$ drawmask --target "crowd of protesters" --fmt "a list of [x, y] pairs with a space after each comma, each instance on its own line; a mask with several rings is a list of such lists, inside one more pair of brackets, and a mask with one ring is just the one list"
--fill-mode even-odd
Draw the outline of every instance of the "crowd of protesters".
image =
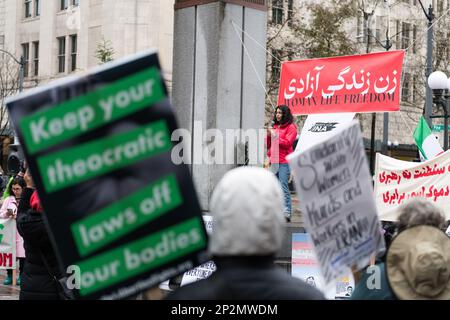
[[[209, 250], [217, 266], [217, 271], [209, 278], [180, 288], [169, 295], [169, 299], [325, 299], [310, 279], [304, 282], [286, 274], [274, 265], [274, 255], [281, 245], [282, 229], [281, 224], [283, 203], [281, 186], [267, 170], [256, 168], [238, 168], [227, 173], [216, 188], [212, 196], [211, 209], [214, 225], [210, 241]], [[383, 223], [383, 230], [387, 251], [364, 270], [353, 272], [356, 286], [354, 291], [348, 288], [346, 296], [354, 300], [436, 299], [450, 299], [450, 239], [445, 232], [448, 225], [441, 210], [429, 201], [421, 198], [414, 198], [399, 208], [398, 222], [392, 223]], [[378, 285], [373, 285], [369, 268], [377, 268]]]
[[[3, 218], [15, 219], [17, 228], [16, 237], [16, 255], [19, 261], [19, 274], [16, 284], [20, 286], [19, 300], [58, 300], [61, 298], [59, 292], [59, 285], [56, 280], [61, 278], [61, 272], [58, 265], [56, 256], [43, 220], [43, 210], [31, 176], [27, 170], [24, 169], [15, 176], [11, 177], [5, 189], [0, 210], [0, 217]], [[8, 268], [6, 277], [3, 284], [8, 285], [12, 285], [12, 270]]]
[[[269, 170], [252, 167], [239, 167], [226, 173], [214, 190], [210, 203], [211, 214], [214, 222], [208, 250], [218, 269], [210, 277], [173, 290], [166, 298], [171, 300], [242, 299], [274, 300], [295, 299], [321, 300], [326, 298], [316, 286], [314, 279], [310, 277], [304, 281], [291, 276], [276, 265], [275, 256], [283, 243], [284, 219], [290, 221], [292, 213], [291, 197], [288, 185], [290, 170], [285, 157], [292, 152], [297, 130], [288, 106], [278, 106], [275, 111], [273, 123], [267, 130], [267, 139]], [[381, 256], [375, 256], [373, 262], [364, 269], [354, 271], [355, 287], [348, 287], [347, 296], [353, 300], [367, 299], [373, 300], [396, 299], [450, 299], [450, 239], [447, 234], [449, 226], [442, 211], [429, 201], [421, 198], [414, 198], [399, 208], [397, 222], [382, 222], [387, 251]], [[0, 217], [17, 219], [17, 253], [20, 263], [18, 283], [21, 287], [20, 300], [61, 299], [57, 282], [62, 275], [57, 263], [57, 259], [42, 218], [44, 212], [29, 174], [25, 172], [24, 176], [14, 177], [7, 186], [0, 211]], [[373, 270], [377, 270], [380, 277], [376, 286], [371, 283]], [[9, 285], [12, 279], [9, 272], [4, 284]]]
[[[297, 135], [297, 131], [289, 107], [279, 105], [275, 110], [274, 118], [267, 131], [268, 167], [273, 175], [266, 170], [255, 168], [238, 168], [227, 173], [219, 183], [214, 191], [211, 202], [211, 212], [214, 224], [209, 247], [209, 251], [217, 265], [217, 270], [211, 277], [180, 288], [169, 294], [168, 299], [324, 299], [324, 295], [317, 290], [315, 282], [310, 277], [304, 281], [291, 277], [275, 267], [274, 255], [281, 245], [281, 219], [282, 213], [289, 223], [291, 216], [292, 208], [288, 182], [290, 171], [286, 156], [293, 152], [293, 144]], [[348, 286], [346, 297], [355, 300], [436, 299], [450, 299], [450, 227], [443, 212], [430, 201], [420, 198], [413, 198], [398, 209], [398, 222], [381, 221], [387, 250], [380, 256], [374, 255], [374, 261], [364, 269], [354, 272], [355, 288]], [[374, 285], [371, 270], [375, 269], [379, 278]], [[274, 177], [280, 182], [276, 184]]]

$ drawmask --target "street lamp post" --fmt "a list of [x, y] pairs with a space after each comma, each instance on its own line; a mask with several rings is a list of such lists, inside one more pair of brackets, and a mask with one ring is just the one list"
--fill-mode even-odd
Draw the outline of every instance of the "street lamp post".
[[[386, 39], [384, 44], [374, 35], [371, 32], [368, 21], [370, 17], [374, 14], [376, 6], [370, 13], [363, 11], [365, 23], [365, 25], [367, 32], [367, 40], [366, 53], [370, 52], [369, 51], [369, 45], [371, 37], [375, 39], [377, 43], [387, 51], [389, 51], [392, 46], [392, 42], [390, 40], [389, 31], [390, 6], [388, 2], [387, 6], [389, 10], [388, 19], [388, 24], [386, 32]], [[372, 113], [371, 130], [370, 160], [370, 168], [371, 174], [374, 174], [375, 168], [375, 135], [376, 117], [376, 113]], [[383, 116], [383, 136], [382, 153], [386, 155], [387, 153], [388, 132], [389, 120], [389, 115], [386, 111]]]
[[[433, 42], [433, 22], [434, 18], [433, 9], [431, 3], [428, 9], [428, 14], [423, 5], [421, 0], [418, 0], [426, 17], [428, 21], [427, 36], [427, 65], [425, 75], [428, 79], [432, 71], [432, 64]], [[431, 90], [428, 85], [426, 88], [426, 100], [424, 114], [425, 114], [425, 118], [429, 126], [432, 127], [432, 109], [433, 99]]]
[[20, 63], [19, 78], [19, 92], [22, 92], [23, 90], [24, 74], [25, 60], [23, 56], [20, 57], [19, 65]]
[[[448, 128], [448, 111], [450, 103], [449, 99], [450, 97], [449, 93], [450, 89], [450, 79], [447, 78], [446, 74], [440, 71], [434, 71], [428, 78], [428, 87], [433, 93], [434, 97], [433, 102], [439, 105], [443, 108], [444, 116], [444, 150], [448, 150], [449, 145]], [[439, 117], [441, 116], [430, 116], [430, 118]]]
[[[387, 155], [388, 143], [389, 118], [389, 114], [390, 113], [386, 112], [383, 115], [383, 137], [382, 150], [382, 154]], [[375, 36], [371, 34], [370, 29], [369, 30], [370, 35], [375, 39], [377, 43], [387, 51], [389, 51], [393, 44], [390, 40], [389, 35], [389, 22], [388, 25], [386, 33], [386, 38], [385, 43], [383, 43]], [[374, 136], [375, 127], [374, 129], [375, 123], [374, 125], [375, 118], [372, 118], [372, 125], [371, 146], [371, 168], [373, 168], [374, 156], [372, 156], [373, 153], [374, 155], [374, 146], [375, 134]]]
[[[371, 126], [371, 136], [370, 157], [370, 171], [372, 175], [374, 172], [374, 166], [375, 160], [374, 162], [375, 146], [375, 135], [376, 117], [376, 113], [372, 113]], [[366, 43], [366, 53], [370, 53], [370, 37], [372, 36], [370, 31], [369, 24], [369, 20], [373, 15], [375, 11], [376, 5], [375, 6], [371, 12], [368, 12], [364, 10], [362, 10], [365, 27], [365, 30], [367, 30]]]

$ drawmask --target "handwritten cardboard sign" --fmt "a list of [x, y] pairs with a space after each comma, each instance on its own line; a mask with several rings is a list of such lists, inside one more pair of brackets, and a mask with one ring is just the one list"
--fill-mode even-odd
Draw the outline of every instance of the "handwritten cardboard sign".
[[344, 112], [365, 112], [398, 111], [399, 107], [400, 82], [401, 78], [404, 51], [392, 51], [358, 55], [283, 62], [282, 67], [278, 101], [279, 105], [284, 104], [290, 107], [293, 114], [335, 113]]
[[0, 219], [0, 269], [16, 269], [16, 221], [13, 219]]
[[450, 151], [448, 151], [430, 160], [420, 163], [403, 161], [379, 154], [376, 155], [375, 183], [374, 187], [376, 202], [379, 214], [381, 220], [388, 221], [393, 221], [397, 220], [397, 208], [409, 199], [415, 197], [423, 197], [433, 202], [443, 210], [448, 221], [450, 218]]
[[384, 239], [382, 235], [375, 204], [368, 165], [364, 150], [360, 128], [358, 121], [354, 121], [323, 143], [311, 147], [303, 152], [294, 154], [287, 159], [293, 172], [301, 209], [307, 230], [310, 235], [325, 283], [329, 283], [340, 276], [347, 275], [352, 265], [362, 268], [369, 263], [370, 255], [384, 249]]

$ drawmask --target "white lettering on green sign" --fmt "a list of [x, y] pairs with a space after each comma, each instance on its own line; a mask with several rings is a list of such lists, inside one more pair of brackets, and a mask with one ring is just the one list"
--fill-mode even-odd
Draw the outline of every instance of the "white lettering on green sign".
[[90, 214], [85, 218], [77, 222], [71, 226], [72, 231], [79, 253], [83, 256], [96, 250], [129, 233], [139, 227], [154, 220], [160, 216], [179, 206], [182, 202], [181, 193], [176, 178], [175, 174], [171, 174], [132, 194], [97, 212]]
[[27, 149], [31, 155], [45, 149], [121, 118], [145, 108], [163, 99], [165, 95], [157, 67], [153, 67], [132, 75], [84, 95], [47, 109], [39, 111], [20, 120], [20, 127], [23, 133]]
[[48, 193], [56, 191], [95, 177], [115, 170], [153, 156], [163, 152], [169, 151], [171, 147], [170, 135], [167, 125], [164, 120], [160, 120], [124, 133], [117, 134], [113, 136], [96, 140], [64, 150], [40, 157], [37, 159], [39, 170], [43, 179], [45, 189]]
[[92, 293], [120, 282], [170, 262], [200, 249], [205, 246], [206, 240], [201, 226], [202, 224], [200, 217], [195, 217], [171, 227], [131, 243], [128, 243], [122, 246], [76, 264], [80, 267], [81, 273], [81, 282], [80, 295], [85, 296]]

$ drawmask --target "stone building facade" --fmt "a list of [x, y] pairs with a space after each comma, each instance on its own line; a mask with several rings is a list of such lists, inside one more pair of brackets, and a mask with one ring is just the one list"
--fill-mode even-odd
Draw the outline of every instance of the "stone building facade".
[[[109, 52], [113, 52], [112, 58], [117, 59], [134, 53], [152, 48], [157, 48], [165, 80], [170, 93], [172, 85], [172, 68], [174, 0], [0, 0], [0, 49], [8, 52], [18, 60], [23, 56], [26, 63], [24, 71], [25, 76], [23, 86], [25, 90], [71, 74], [82, 73], [94, 66], [100, 64], [100, 60], [95, 56], [100, 46], [104, 46]], [[13, 132], [8, 122], [8, 115], [4, 106], [4, 98], [17, 92], [19, 87], [18, 82], [19, 66], [8, 54], [2, 53], [0, 57], [1, 89], [0, 122], [0, 166], [5, 168], [8, 146], [12, 141]]]
[[63, 77], [72, 73], [82, 72], [100, 63], [96, 56], [96, 52], [100, 45], [105, 43], [114, 51], [113, 58], [115, 59], [144, 50], [152, 48], [158, 48], [164, 75], [170, 86], [172, 75], [173, 17], [174, 0], [123, 0], [119, 1], [103, 0], [0, 0], [0, 47], [18, 57], [24, 55], [27, 63], [25, 74], [25, 87], [32, 87], [56, 78]]

